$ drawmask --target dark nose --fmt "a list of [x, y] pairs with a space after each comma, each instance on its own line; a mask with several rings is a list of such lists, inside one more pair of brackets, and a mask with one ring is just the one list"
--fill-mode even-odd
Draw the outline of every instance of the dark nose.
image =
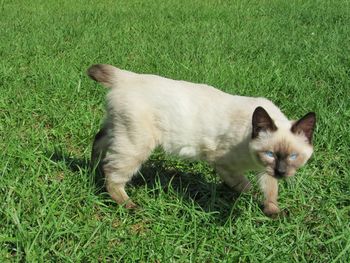
[[285, 161], [280, 159], [278, 159], [275, 167], [275, 176], [278, 177], [284, 177], [286, 174], [287, 169], [287, 165]]
[[283, 170], [279, 169], [277, 169], [273, 172], [275, 172], [275, 176], [278, 177], [284, 177], [286, 174], [286, 170], [282, 169]]

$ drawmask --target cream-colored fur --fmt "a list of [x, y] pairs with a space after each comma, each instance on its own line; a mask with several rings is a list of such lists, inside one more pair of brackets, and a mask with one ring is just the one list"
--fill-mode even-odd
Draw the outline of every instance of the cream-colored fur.
[[[138, 74], [119, 69], [109, 65], [94, 65], [87, 71], [90, 77], [110, 88], [107, 98], [107, 116], [103, 129], [103, 135], [95, 140], [93, 156], [102, 155], [103, 167], [106, 178], [107, 190], [115, 201], [130, 207], [135, 206], [126, 193], [124, 188], [126, 184], [149, 156], [155, 147], [160, 146], [168, 153], [177, 155], [184, 158], [205, 160], [214, 167], [224, 182], [238, 192], [247, 191], [250, 187], [250, 183], [243, 173], [249, 170], [258, 171], [261, 188], [265, 196], [265, 214], [278, 214], [277, 193], [277, 180], [274, 176], [271, 166], [264, 158], [263, 153], [282, 143], [286, 149], [291, 149], [299, 154], [299, 163], [295, 164], [289, 175], [294, 174], [295, 170], [306, 162], [312, 154], [313, 149], [302, 132], [296, 133], [291, 132], [292, 124], [279, 109], [270, 101], [266, 99], [231, 95], [207, 85], [169, 79], [154, 75]], [[252, 115], [258, 106], [266, 110], [277, 127], [277, 131], [262, 130], [257, 138], [252, 139]]]

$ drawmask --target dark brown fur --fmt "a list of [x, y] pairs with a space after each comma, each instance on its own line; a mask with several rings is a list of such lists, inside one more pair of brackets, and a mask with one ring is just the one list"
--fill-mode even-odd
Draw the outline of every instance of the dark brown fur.
[[87, 75], [94, 80], [103, 84], [108, 87], [112, 86], [113, 82], [113, 74], [114, 68], [109, 65], [103, 64], [95, 64], [97, 65], [92, 65], [87, 71]]
[[316, 121], [316, 115], [314, 112], [310, 112], [307, 114], [295, 123], [293, 125], [291, 129], [292, 132], [296, 134], [299, 133], [303, 132], [307, 138], [310, 144], [312, 143], [312, 139]]
[[257, 107], [253, 113], [252, 122], [253, 129], [252, 130], [252, 137], [253, 139], [257, 137], [258, 136], [260, 131], [275, 131], [278, 129], [277, 128], [274, 122], [264, 108], [260, 107]]

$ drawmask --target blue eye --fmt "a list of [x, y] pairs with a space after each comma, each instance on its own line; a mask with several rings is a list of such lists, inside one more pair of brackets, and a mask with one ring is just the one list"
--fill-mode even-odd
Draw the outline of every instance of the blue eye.
[[296, 160], [296, 159], [298, 155], [295, 153], [293, 153], [289, 155], [289, 159], [292, 160]]
[[271, 151], [267, 151], [266, 150], [265, 155], [271, 158], [275, 157], [274, 156], [274, 153]]

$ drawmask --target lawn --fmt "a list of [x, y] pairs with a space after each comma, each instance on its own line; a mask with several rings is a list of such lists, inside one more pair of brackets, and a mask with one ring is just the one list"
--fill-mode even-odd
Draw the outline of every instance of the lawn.
[[[350, 2], [345, 0], [334, 1], [316, 0], [312, 1], [242, 0], [227, 1], [203, 0], [183, 1], [99, 0], [35, 0], [31, 1], [1, 0], [0, 5], [0, 177], [0, 262], [293, 262], [350, 262], [350, 171], [349, 167], [350, 121]], [[253, 174], [248, 175], [255, 184], [251, 192], [237, 197], [217, 179], [213, 170], [202, 162], [187, 162], [168, 156], [157, 150], [128, 187], [128, 193], [140, 207], [137, 211], [129, 211], [116, 205], [106, 193], [97, 191], [88, 167], [93, 135], [98, 131], [104, 114], [104, 98], [107, 90], [89, 79], [84, 72], [94, 63], [109, 63], [131, 71], [156, 74], [172, 78], [210, 84], [232, 94], [267, 97], [273, 101], [293, 120], [315, 110], [318, 117], [314, 143], [315, 153], [307, 165], [291, 180], [280, 182], [280, 204], [286, 215], [273, 220], [264, 216], [259, 205], [262, 199]]]

